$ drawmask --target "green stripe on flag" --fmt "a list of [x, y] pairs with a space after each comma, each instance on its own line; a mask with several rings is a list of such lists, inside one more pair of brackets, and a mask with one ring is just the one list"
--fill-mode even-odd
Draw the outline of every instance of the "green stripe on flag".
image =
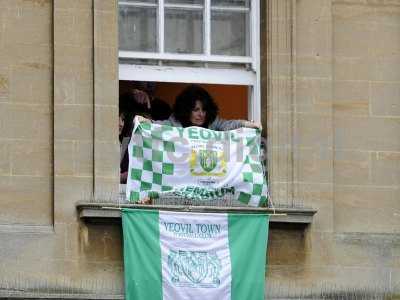
[[229, 242], [231, 262], [231, 300], [253, 299], [252, 300], [264, 299], [265, 287], [266, 254], [266, 250], [268, 235], [268, 231], [269, 215], [239, 214], [228, 214], [229, 234]]
[[132, 299], [161, 300], [162, 298], [161, 258], [161, 251], [159, 241], [160, 234], [159, 229], [159, 215], [158, 211], [152, 211], [128, 209], [122, 209], [122, 220], [124, 240], [124, 266], [125, 288], [125, 299]]

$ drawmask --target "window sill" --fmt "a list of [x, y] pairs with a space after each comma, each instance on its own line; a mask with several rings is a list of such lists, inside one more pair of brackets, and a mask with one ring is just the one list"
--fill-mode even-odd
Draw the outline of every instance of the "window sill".
[[91, 223], [119, 222], [121, 217], [121, 208], [153, 209], [156, 210], [170, 210], [188, 212], [229, 212], [252, 213], [267, 213], [271, 214], [270, 223], [287, 223], [308, 225], [312, 223], [313, 217], [317, 210], [309, 208], [276, 208], [275, 210], [271, 208], [236, 207], [195, 206], [173, 205], [144, 205], [123, 203], [119, 204], [114, 202], [109, 203], [105, 202], [98, 203], [94, 202], [79, 202], [76, 206], [81, 220]]

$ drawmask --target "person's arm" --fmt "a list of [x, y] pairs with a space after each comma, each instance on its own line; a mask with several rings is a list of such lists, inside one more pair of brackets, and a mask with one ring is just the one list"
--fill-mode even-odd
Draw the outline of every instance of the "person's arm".
[[223, 131], [236, 129], [244, 127], [260, 129], [261, 131], [262, 127], [260, 124], [245, 120], [225, 120], [217, 117], [215, 121], [210, 125], [209, 129], [210, 129], [218, 131]]

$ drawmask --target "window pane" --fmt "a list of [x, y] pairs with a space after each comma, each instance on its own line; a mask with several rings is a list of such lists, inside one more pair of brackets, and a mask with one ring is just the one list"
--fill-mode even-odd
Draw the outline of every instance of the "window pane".
[[165, 51], [172, 53], [203, 53], [203, 48], [202, 44], [203, 38], [203, 15], [202, 11], [165, 9]]
[[213, 11], [211, 14], [211, 54], [241, 56], [249, 56], [249, 20], [248, 13], [244, 12], [231, 12]]
[[249, 0], [211, 0], [211, 5], [214, 6], [222, 6], [245, 7], [249, 7]]
[[156, 3], [159, 1], [157, 0], [119, 0], [119, 4], [122, 5], [125, 3], [147, 3], [145, 4], [150, 3]]
[[204, 0], [165, 0], [165, 3], [168, 4], [189, 4], [202, 5], [204, 4]]
[[122, 50], [155, 52], [157, 48], [157, 32], [156, 9], [154, 8], [141, 7], [125, 6], [120, 5], [119, 10], [119, 49]]

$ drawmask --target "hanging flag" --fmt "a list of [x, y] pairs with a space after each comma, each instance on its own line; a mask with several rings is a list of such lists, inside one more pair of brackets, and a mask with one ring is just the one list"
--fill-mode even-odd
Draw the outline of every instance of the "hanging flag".
[[264, 214], [193, 213], [181, 212], [123, 209], [122, 215], [124, 242], [125, 299], [168, 300], [190, 299], [195, 300], [213, 299], [224, 300], [232, 299], [243, 300], [264, 299], [266, 255], [269, 216]]
[[253, 206], [265, 206], [267, 201], [267, 186], [260, 155], [260, 130], [248, 128], [226, 131], [215, 131], [199, 127], [182, 128], [143, 122], [141, 123], [135, 122], [135, 126], [129, 146], [129, 173], [126, 191], [128, 199], [134, 203], [146, 197], [152, 197], [156, 198], [163, 194], [172, 194], [194, 200], [212, 200], [228, 198]]

